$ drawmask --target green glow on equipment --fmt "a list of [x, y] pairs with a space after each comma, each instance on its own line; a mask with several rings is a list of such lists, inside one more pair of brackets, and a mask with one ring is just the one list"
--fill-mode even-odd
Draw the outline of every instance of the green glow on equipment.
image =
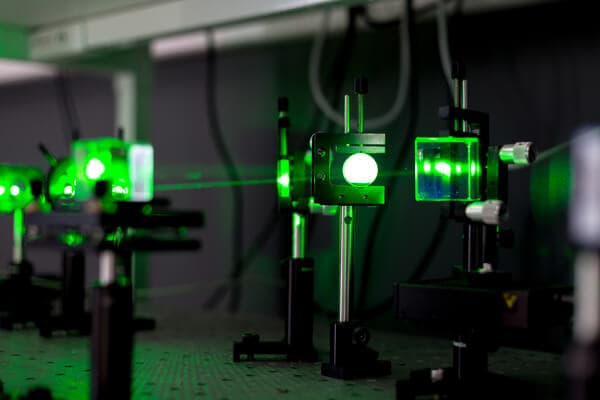
[[128, 194], [128, 190], [127, 187], [116, 185], [118, 186], [113, 186], [112, 191], [113, 195], [118, 196], [124, 196]]
[[51, 204], [55, 206], [65, 206], [72, 203], [76, 195], [77, 187], [77, 173], [73, 158], [63, 158], [57, 162], [55, 166], [51, 170], [48, 177], [48, 199]]
[[277, 186], [278, 196], [282, 199], [286, 199], [290, 198], [291, 194], [290, 189], [290, 163], [289, 159], [279, 159], [277, 165]]
[[417, 137], [415, 141], [415, 200], [420, 201], [475, 201], [481, 197], [479, 192], [481, 176], [481, 169], [479, 155], [479, 143], [478, 138], [472, 137]]
[[446, 176], [449, 177], [450, 177], [451, 173], [451, 168], [449, 164], [445, 162], [439, 162], [435, 164], [435, 170], [441, 174]]
[[[118, 201], [151, 201], [154, 195], [154, 154], [152, 145], [145, 143], [136, 143], [126, 142], [117, 138], [107, 137], [103, 138], [74, 141], [72, 145], [72, 157], [74, 161], [77, 185], [74, 191], [74, 196], [77, 201], [85, 201], [93, 197], [95, 186], [98, 181], [108, 181], [112, 199]], [[61, 190], [65, 190], [63, 185]]]
[[60, 242], [69, 247], [74, 247], [79, 246], [83, 243], [84, 239], [83, 235], [77, 232], [66, 232], [60, 235]]
[[100, 160], [96, 158], [91, 158], [93, 159], [89, 160], [85, 168], [86, 176], [90, 179], [94, 180], [98, 180], [104, 173], [106, 169], [104, 165]]
[[345, 160], [342, 167], [342, 173], [345, 180], [350, 184], [354, 186], [368, 186], [374, 182], [378, 174], [378, 168], [377, 163], [372, 156], [364, 153], [355, 153]]
[[31, 190], [31, 181], [36, 180], [43, 181], [43, 174], [40, 169], [33, 167], [13, 165], [6, 165], [0, 165], [0, 213], [12, 213], [19, 209], [24, 209], [28, 204], [34, 200], [34, 197]]
[[280, 185], [287, 187], [290, 185], [290, 179], [289, 174], [285, 173], [280, 176], [279, 177], [277, 181]]

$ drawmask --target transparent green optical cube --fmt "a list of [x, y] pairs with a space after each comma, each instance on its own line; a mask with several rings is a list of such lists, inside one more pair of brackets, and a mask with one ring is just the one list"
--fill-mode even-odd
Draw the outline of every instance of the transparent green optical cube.
[[481, 167], [479, 152], [479, 142], [477, 138], [439, 137], [416, 137], [415, 142], [415, 201], [440, 202], [446, 202], [450, 201], [463, 202], [475, 201], [480, 199]]
[[84, 201], [93, 197], [95, 185], [98, 181], [108, 181], [112, 198], [116, 201], [123, 201], [142, 202], [152, 200], [154, 193], [154, 154], [152, 145], [147, 143], [131, 143], [115, 138], [104, 138], [79, 140], [72, 143], [72, 157], [75, 164], [77, 184], [74, 197], [79, 201]]

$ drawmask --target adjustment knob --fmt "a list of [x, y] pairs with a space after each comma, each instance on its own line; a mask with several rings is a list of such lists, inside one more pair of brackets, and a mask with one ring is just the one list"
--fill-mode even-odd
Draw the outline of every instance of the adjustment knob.
[[352, 335], [353, 342], [357, 345], [359, 345], [366, 346], [368, 343], [370, 339], [370, 333], [367, 328], [363, 327], [356, 327], [353, 332]]
[[506, 206], [502, 200], [489, 200], [488, 201], [471, 203], [467, 206], [465, 211], [467, 218], [475, 222], [481, 222], [488, 225], [502, 225], [508, 218], [508, 211]]
[[527, 165], [532, 163], [535, 161], [537, 154], [533, 142], [517, 142], [517, 143], [505, 145], [501, 147], [499, 155], [500, 159], [504, 162], [508, 164]]

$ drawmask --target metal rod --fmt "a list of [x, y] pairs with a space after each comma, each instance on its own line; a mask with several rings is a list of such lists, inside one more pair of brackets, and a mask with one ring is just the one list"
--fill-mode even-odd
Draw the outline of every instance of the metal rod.
[[99, 255], [99, 281], [101, 286], [108, 286], [116, 281], [116, 272], [115, 255], [112, 251], [106, 250], [102, 250]]
[[[463, 79], [462, 81], [461, 79], [461, 87], [460, 96], [459, 107], [465, 110], [468, 106], [468, 91], [467, 80]], [[468, 130], [467, 121], [463, 120], [462, 123], [462, 131], [465, 132]]]
[[350, 96], [345, 94], [344, 99], [344, 133], [350, 133], [351, 127], [351, 113]]
[[358, 95], [357, 93], [358, 107], [358, 120], [357, 127], [358, 133], [364, 133], [364, 129], [365, 123], [364, 124], [365, 116], [364, 99], [364, 95], [359, 93]]
[[[483, 233], [484, 230], [480, 223], [466, 223], [464, 228], [463, 267], [468, 272], [473, 272], [482, 266], [483, 258], [483, 244], [484, 246]], [[456, 107], [462, 109], [468, 108], [468, 88], [467, 81], [462, 78], [454, 78], [454, 88], [453, 99]], [[462, 132], [468, 132], [468, 126], [467, 121], [463, 120], [454, 121], [456, 129], [460, 123]]]
[[294, 259], [305, 258], [306, 229], [306, 216], [300, 213], [294, 212], [292, 215], [292, 258]]
[[83, 251], [68, 250], [63, 252], [62, 258], [63, 262], [63, 284], [61, 300], [63, 314], [66, 319], [70, 321], [74, 321], [79, 320], [84, 317], [85, 311], [85, 256]]
[[281, 127], [279, 128], [280, 132], [280, 156], [285, 158], [288, 154], [287, 149], [287, 128], [285, 127]]
[[[455, 78], [453, 81], [454, 90], [453, 94], [453, 98], [454, 106], [461, 109], [466, 109], [468, 106], [468, 85], [467, 80], [459, 78]], [[467, 121], [455, 121], [455, 124], [462, 123], [462, 131], [465, 132], [468, 130]], [[455, 129], [459, 127], [456, 124]]]
[[[350, 321], [350, 304], [351, 294], [350, 290], [351, 286], [350, 281], [351, 277], [353, 242], [354, 214], [354, 210], [352, 206], [341, 206], [339, 223], [340, 229], [340, 280], [339, 303], [339, 322], [346, 322]], [[344, 99], [345, 121], [344, 133], [349, 133], [351, 120], [350, 115], [350, 98], [347, 94]]]
[[460, 95], [461, 89], [461, 80], [458, 78], [454, 78], [453, 81], [453, 105], [456, 107], [460, 107], [461, 101], [461, 93]]
[[350, 303], [351, 295], [350, 291], [351, 285], [350, 283], [351, 277], [353, 245], [354, 211], [353, 206], [341, 206], [340, 209], [340, 295], [339, 318], [339, 322], [346, 322], [350, 320]]
[[581, 251], [577, 256], [575, 264], [575, 287], [574, 322], [573, 335], [577, 343], [584, 345], [595, 344], [600, 338], [600, 256], [597, 252]]
[[13, 214], [13, 255], [12, 260], [14, 264], [18, 265], [22, 263], [25, 257], [24, 240], [25, 229], [24, 222], [24, 213], [23, 209], [16, 209]]

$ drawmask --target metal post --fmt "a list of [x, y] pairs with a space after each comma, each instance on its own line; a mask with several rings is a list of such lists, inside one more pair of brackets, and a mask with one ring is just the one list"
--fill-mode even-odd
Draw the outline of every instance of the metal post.
[[128, 72], [118, 72], [113, 78], [113, 89], [115, 101], [115, 111], [116, 129], [114, 130], [115, 136], [121, 128], [123, 131], [123, 139], [130, 141], [137, 139], [136, 115], [137, 109], [136, 98], [136, 77], [134, 73]]
[[358, 133], [364, 133], [364, 123], [365, 117], [364, 100], [364, 96], [361, 92], [357, 94], [358, 104], [358, 116], [357, 129]]
[[593, 251], [581, 251], [577, 256], [574, 269], [575, 277], [575, 298], [574, 317], [573, 336], [575, 341], [582, 345], [592, 345], [596, 343], [600, 340], [600, 254]]
[[[453, 98], [454, 106], [462, 109], [466, 109], [468, 105], [468, 87], [467, 80], [460, 76], [453, 78], [453, 88], [454, 86]], [[465, 132], [468, 130], [467, 121], [462, 121], [462, 131]], [[455, 123], [459, 123], [459, 121], [455, 121]]]
[[69, 323], [73, 323], [80, 324], [85, 313], [85, 257], [83, 251], [75, 250], [65, 250], [62, 255], [63, 263], [63, 280], [62, 299], [63, 315]]
[[[351, 286], [350, 284], [352, 263], [353, 241], [354, 223], [354, 211], [353, 206], [341, 206], [339, 223], [340, 227], [340, 282], [339, 305], [339, 322], [346, 322], [350, 321], [350, 304], [351, 294], [350, 290]], [[347, 94], [344, 99], [345, 111], [345, 133], [350, 133], [350, 98]]]
[[279, 141], [279, 153], [280, 157], [288, 157], [287, 132], [289, 125], [289, 119], [288, 115], [289, 111], [289, 102], [286, 97], [282, 97], [278, 99], [278, 119]]
[[303, 214], [297, 212], [293, 212], [292, 215], [292, 259], [296, 259], [305, 258], [306, 229], [306, 216]]
[[115, 255], [113, 251], [105, 250], [100, 253], [99, 258], [99, 282], [101, 286], [108, 286], [116, 281], [116, 270]]
[[[114, 132], [115, 136], [122, 130], [124, 140], [129, 142], [149, 139], [150, 111], [150, 103], [149, 103], [152, 78], [151, 71], [151, 61], [148, 48], [144, 45], [134, 49], [125, 51], [121, 54], [108, 56], [107, 60], [101, 59], [97, 62], [101, 65], [120, 69], [113, 76], [113, 81], [115, 124]], [[142, 287], [146, 286], [147, 273], [144, 267], [147, 263], [147, 255], [133, 252], [131, 258], [131, 280], [133, 297], [138, 284]]]
[[13, 254], [12, 261], [14, 265], [21, 265], [25, 258], [24, 239], [25, 228], [24, 225], [24, 213], [23, 209], [16, 209], [13, 214]]
[[600, 149], [600, 126], [591, 126], [578, 131], [578, 136], [571, 144], [571, 156], [574, 181], [572, 187], [569, 211], [569, 227], [570, 239], [578, 248], [574, 269], [574, 318], [572, 343], [566, 354], [565, 361], [565, 374], [568, 379], [568, 400], [594, 400], [600, 398], [600, 210], [600, 160], [598, 156]]
[[[464, 246], [463, 250], [464, 254], [463, 261], [465, 271], [470, 272], [474, 271], [482, 266], [483, 250], [483, 226], [479, 223], [467, 222], [464, 227], [463, 238]], [[468, 89], [467, 82], [461, 75], [454, 79], [454, 87], [453, 100], [457, 108], [466, 109], [468, 105]], [[454, 123], [456, 128], [460, 123], [463, 132], [467, 132], [468, 128], [467, 121], [463, 121], [456, 120]]]
[[131, 395], [131, 366], [133, 342], [133, 326], [132, 322], [133, 306], [130, 293], [130, 287], [117, 283], [117, 270], [115, 253], [110, 250], [102, 250], [99, 255], [99, 285], [93, 289], [91, 350], [91, 400], [129, 399]]

